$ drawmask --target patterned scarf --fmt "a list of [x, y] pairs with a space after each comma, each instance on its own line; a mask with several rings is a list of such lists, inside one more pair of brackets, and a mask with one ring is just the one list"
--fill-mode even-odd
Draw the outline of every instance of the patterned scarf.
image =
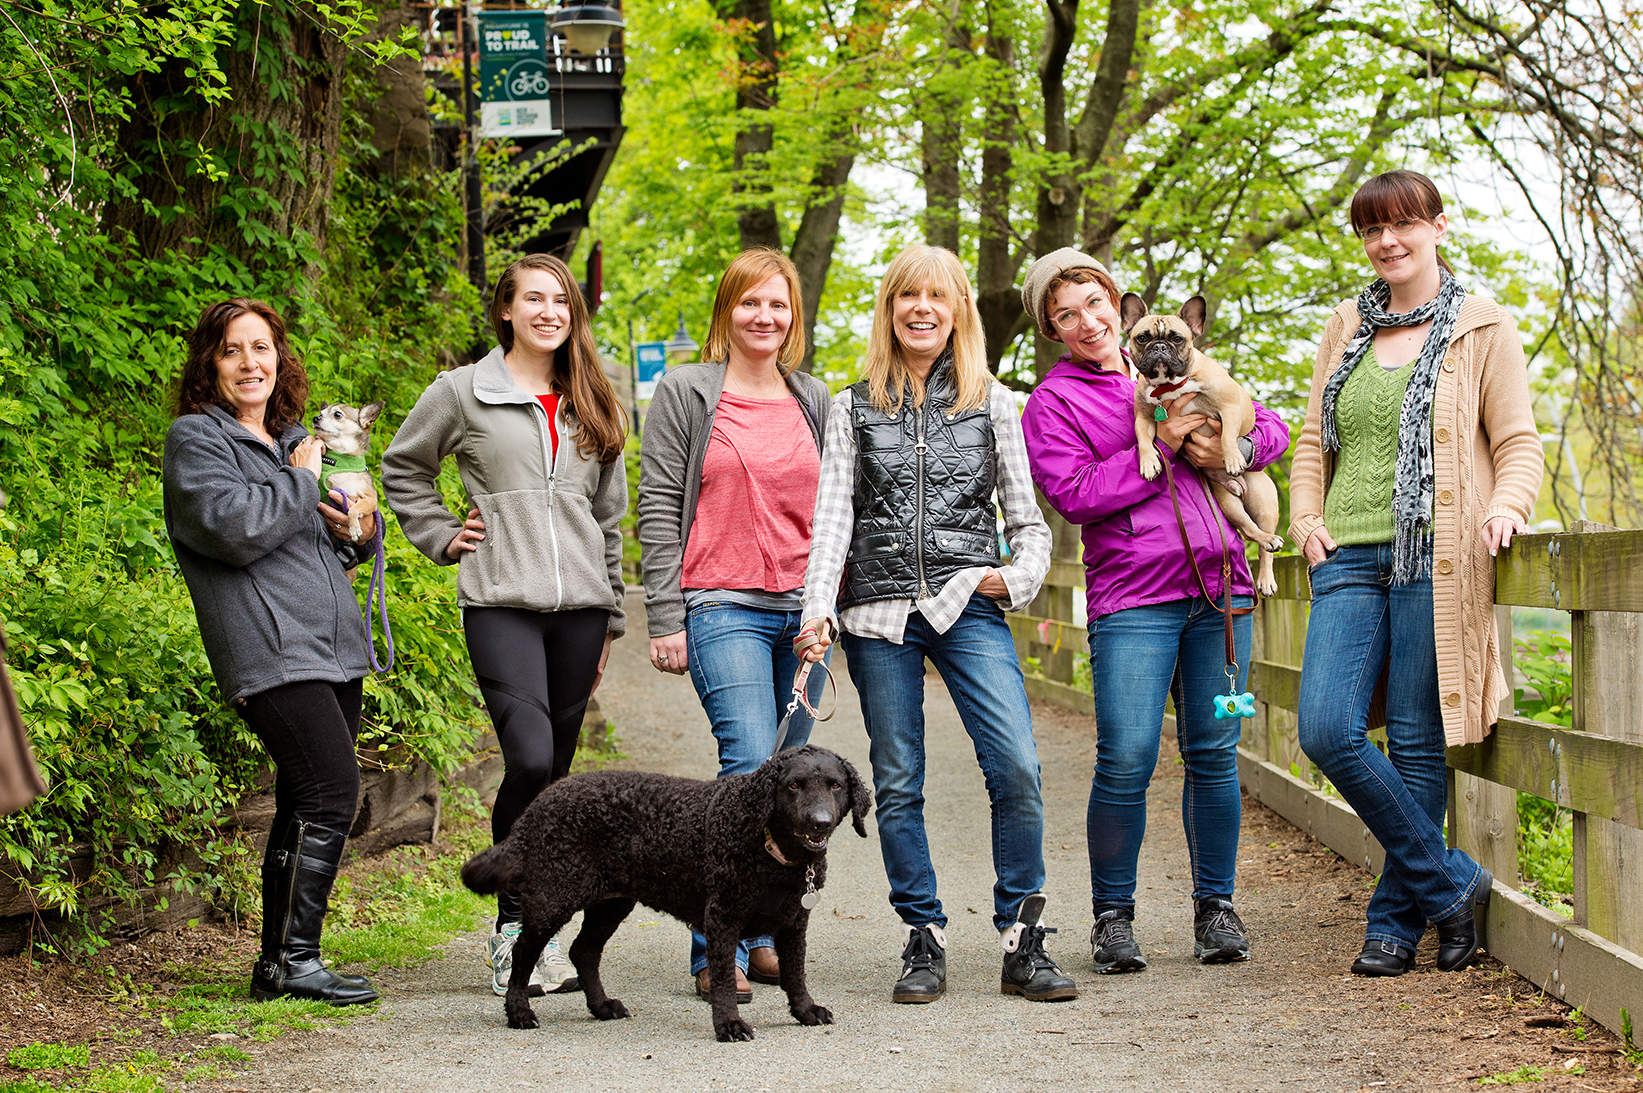
[[1401, 407], [1393, 499], [1395, 532], [1393, 582], [1401, 585], [1426, 575], [1430, 562], [1429, 542], [1434, 489], [1434, 462], [1430, 417], [1440, 363], [1450, 343], [1466, 293], [1453, 276], [1443, 270], [1438, 296], [1405, 314], [1387, 312], [1391, 286], [1378, 278], [1361, 293], [1357, 306], [1362, 322], [1345, 349], [1341, 364], [1330, 377], [1322, 394], [1320, 438], [1324, 451], [1340, 450], [1336, 426], [1336, 403], [1340, 390], [1366, 355], [1378, 328], [1432, 324], [1414, 366]]

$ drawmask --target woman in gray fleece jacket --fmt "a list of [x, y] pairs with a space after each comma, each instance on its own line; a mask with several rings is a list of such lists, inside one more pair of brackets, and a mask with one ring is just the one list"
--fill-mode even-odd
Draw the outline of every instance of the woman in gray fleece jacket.
[[[604, 671], [611, 640], [625, 632], [620, 522], [627, 509], [623, 416], [597, 356], [588, 315], [576, 282], [560, 260], [537, 253], [512, 264], [498, 281], [488, 314], [499, 345], [478, 363], [439, 374], [426, 389], [388, 447], [382, 463], [383, 490], [408, 539], [437, 564], [459, 564], [457, 591], [470, 658], [504, 756], [505, 774], [493, 808], [493, 839], [499, 843], [542, 788], [568, 773], [588, 700]], [[516, 894], [504, 891], [487, 951], [495, 994], [505, 995], [520, 915]], [[554, 940], [546, 947], [531, 978], [533, 993], [575, 989], [574, 971]], [[441, 460], [452, 454], [473, 507], [465, 521], [452, 514], [437, 486]]]
[[[233, 299], [206, 308], [193, 334], [179, 389], [177, 418], [168, 431], [162, 463], [165, 525], [194, 604], [204, 646], [220, 690], [264, 745], [276, 766], [275, 811], [262, 868], [263, 902], [262, 953], [253, 970], [252, 994], [261, 1001], [290, 995], [338, 1005], [373, 1001], [378, 995], [363, 978], [334, 974], [319, 958], [319, 941], [328, 898], [357, 805], [359, 776], [355, 751], [368, 651], [359, 606], [344, 570], [364, 559], [347, 541], [345, 513], [322, 502], [318, 478], [324, 447], [296, 422], [307, 401], [308, 382], [299, 360], [289, 350], [281, 316], [259, 300]], [[361, 520], [367, 538], [375, 532], [374, 513]]]

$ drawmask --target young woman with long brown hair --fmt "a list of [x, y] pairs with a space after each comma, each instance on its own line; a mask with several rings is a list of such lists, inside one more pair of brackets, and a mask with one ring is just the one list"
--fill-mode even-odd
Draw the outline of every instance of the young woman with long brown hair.
[[[383, 459], [383, 489], [408, 539], [437, 564], [460, 564], [457, 590], [470, 657], [503, 753], [505, 773], [493, 810], [493, 838], [500, 842], [540, 789], [568, 774], [586, 705], [604, 670], [612, 639], [625, 632], [619, 522], [627, 508], [623, 418], [614, 392], [600, 365], [584, 300], [571, 273], [557, 257], [532, 254], [510, 265], [498, 280], [488, 314], [499, 344], [479, 362], [441, 374], [430, 384], [397, 432]], [[520, 914], [515, 894], [501, 893], [495, 931], [487, 946], [495, 993], [505, 994]], [[574, 972], [552, 940], [532, 975], [533, 992], [574, 990]], [[437, 487], [440, 462], [453, 454], [473, 508], [464, 522], [451, 513]]]

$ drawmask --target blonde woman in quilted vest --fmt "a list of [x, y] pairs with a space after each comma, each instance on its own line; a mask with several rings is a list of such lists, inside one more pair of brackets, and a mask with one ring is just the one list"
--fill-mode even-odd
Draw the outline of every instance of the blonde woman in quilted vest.
[[[1341, 303], [1326, 325], [1291, 474], [1291, 534], [1308, 561], [1313, 598], [1298, 702], [1301, 746], [1386, 849], [1386, 864], [1368, 908], [1365, 945], [1350, 969], [1357, 975], [1396, 976], [1410, 969], [1428, 922], [1437, 927], [1436, 967], [1447, 972], [1468, 966], [1479, 949], [1477, 921], [1489, 898], [1492, 875], [1463, 852], [1445, 846], [1446, 747], [1486, 737], [1510, 688], [1500, 666], [1493, 606], [1494, 557], [1528, 527], [1544, 464], [1531, 407], [1524, 355], [1515, 322], [1497, 303], [1466, 292], [1438, 250], [1449, 227], [1436, 186], [1424, 175], [1399, 169], [1370, 179], [1354, 196], [1349, 217], [1377, 277], [1356, 300]], [[1371, 697], [1384, 676], [1388, 747], [1384, 755], [1368, 738]]]

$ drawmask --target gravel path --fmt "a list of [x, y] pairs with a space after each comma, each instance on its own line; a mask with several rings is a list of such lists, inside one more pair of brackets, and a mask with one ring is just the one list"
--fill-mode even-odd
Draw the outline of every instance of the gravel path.
[[[1429, 972], [1383, 982], [1354, 981], [1343, 972], [1359, 944], [1368, 878], [1254, 804], [1246, 807], [1237, 903], [1254, 939], [1255, 960], [1239, 966], [1203, 967], [1193, 963], [1187, 858], [1179, 817], [1180, 771], [1167, 742], [1156, 779], [1141, 870], [1137, 930], [1152, 966], [1138, 975], [1099, 977], [1091, 972], [1084, 823], [1094, 739], [1089, 719], [1043, 704], [1033, 710], [1044, 776], [1050, 924], [1062, 927], [1049, 950], [1080, 983], [1082, 997], [1063, 1004], [1035, 1004], [999, 994], [1000, 951], [990, 923], [991, 875], [986, 797], [971, 747], [939, 677], [927, 678], [929, 737], [928, 825], [949, 917], [949, 992], [933, 1006], [893, 1006], [888, 994], [899, 969], [899, 925], [890, 909], [874, 830], [862, 841], [843, 828], [832, 842], [829, 882], [810, 929], [810, 990], [837, 1015], [834, 1027], [805, 1029], [792, 1021], [779, 988], [760, 986], [743, 1013], [758, 1030], [753, 1043], [719, 1044], [686, 971], [687, 932], [676, 921], [639, 907], [606, 950], [606, 984], [634, 1012], [630, 1020], [600, 1023], [590, 1017], [579, 993], [536, 1000], [540, 1030], [509, 1031], [483, 965], [481, 931], [456, 938], [443, 960], [373, 974], [386, 999], [376, 1016], [331, 1031], [284, 1039], [260, 1052], [257, 1068], [230, 1081], [236, 1089], [448, 1091], [525, 1089], [628, 1090], [1010, 1090], [1038, 1087], [1144, 1090], [1351, 1090], [1382, 1087], [1431, 1088], [1534, 1058], [1554, 1062], [1537, 1044], [1508, 1045], [1518, 1023], [1488, 1049], [1460, 1044], [1492, 998], [1509, 1011], [1527, 985], [1495, 967], [1452, 976]], [[632, 636], [617, 643], [600, 698], [634, 767], [707, 777], [716, 767], [712, 739], [688, 678], [659, 675], [646, 664], [637, 609]], [[867, 748], [855, 694], [841, 671], [839, 712], [813, 739], [844, 754], [868, 776]]]

